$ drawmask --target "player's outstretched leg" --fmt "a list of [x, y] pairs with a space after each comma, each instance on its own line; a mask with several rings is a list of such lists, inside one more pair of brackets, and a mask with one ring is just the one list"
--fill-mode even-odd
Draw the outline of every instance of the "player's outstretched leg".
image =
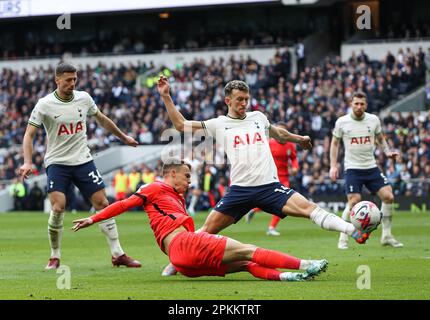
[[288, 281], [293, 282], [309, 280], [311, 277], [306, 278], [304, 273], [296, 272], [281, 272], [278, 270], [273, 268], [269, 268], [265, 267], [253, 262], [249, 262], [246, 267], [248, 272], [257, 278], [266, 280], [277, 281]]
[[308, 200], [296, 191], [286, 202], [282, 210], [283, 214], [299, 217], [303, 217], [311, 219], [314, 223], [318, 225], [324, 230], [342, 232], [354, 238], [357, 243], [364, 244], [373, 230], [374, 229], [358, 230], [350, 223], [345, 221], [341, 218], [334, 214], [326, 211]]
[[101, 230], [105, 235], [111, 252], [112, 258], [112, 265], [118, 267], [122, 265], [129, 267], [133, 267], [137, 268], [141, 267], [140, 262], [126, 255], [123, 250], [121, 246], [119, 241], [117, 228], [115, 219], [110, 219], [99, 224]]
[[350, 223], [345, 221], [336, 215], [328, 212], [321, 208], [317, 207], [312, 211], [310, 217], [312, 221], [326, 230], [342, 232], [352, 237], [357, 243], [362, 244], [366, 242], [370, 235], [370, 233], [376, 229], [357, 229]]
[[[141, 267], [140, 262], [126, 255], [121, 246], [119, 241], [119, 237], [116, 223], [115, 219], [109, 219], [98, 224], [102, 232], [105, 236], [111, 252], [112, 260], [112, 265], [118, 267], [123, 265], [127, 267], [132, 267], [137, 268]], [[94, 208], [98, 211], [103, 209], [109, 205], [107, 198], [106, 198], [104, 189], [102, 189], [97, 191], [91, 195], [91, 202]]]
[[[250, 244], [243, 244], [231, 238], [227, 238], [225, 252], [222, 260], [223, 264], [231, 264], [236, 262], [245, 261], [250, 262], [246, 266], [247, 270], [255, 277], [268, 280], [287, 281], [298, 281], [309, 280], [323, 272], [327, 269], [328, 262], [325, 260], [304, 260], [278, 251], [260, 248]], [[281, 272], [277, 269], [303, 270], [305, 272]]]

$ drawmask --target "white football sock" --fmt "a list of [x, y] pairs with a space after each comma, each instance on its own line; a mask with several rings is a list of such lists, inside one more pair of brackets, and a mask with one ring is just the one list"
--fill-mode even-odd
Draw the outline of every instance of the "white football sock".
[[306, 270], [311, 264], [311, 260], [306, 260], [302, 259], [300, 262], [300, 264], [299, 269], [302, 270]]
[[347, 203], [344, 210], [343, 209], [342, 218], [343, 220], [349, 222], [350, 220], [350, 209], [348, 203]]
[[316, 224], [325, 230], [342, 232], [347, 234], [351, 236], [355, 229], [351, 223], [345, 221], [341, 218], [334, 214], [326, 211], [319, 207], [316, 207], [310, 215], [310, 219]]
[[392, 204], [388, 204], [383, 202], [381, 208], [382, 216], [383, 214], [382, 221], [382, 237], [390, 236], [392, 235], [391, 231], [392, 223], [392, 209], [393, 205]]
[[120, 245], [118, 233], [115, 219], [109, 219], [109, 220], [99, 223], [99, 227], [106, 237], [112, 256], [116, 258], [124, 254], [124, 252]]
[[64, 213], [55, 213], [51, 209], [50, 214], [48, 221], [48, 236], [50, 244], [51, 250], [51, 258], [60, 258], [61, 256], [60, 249], [61, 251], [61, 242], [63, 231], [63, 225]]
[[[344, 211], [343, 209], [342, 218], [343, 220], [349, 222], [350, 220], [350, 209], [348, 204], [347, 202]], [[344, 241], [342, 242], [348, 241], [348, 235], [342, 232], [340, 235], [340, 237], [339, 241]]]
[[195, 210], [195, 206], [197, 202], [198, 198], [196, 195], [192, 195], [192, 196], [189, 207], [188, 206], [188, 211], [194, 212]]

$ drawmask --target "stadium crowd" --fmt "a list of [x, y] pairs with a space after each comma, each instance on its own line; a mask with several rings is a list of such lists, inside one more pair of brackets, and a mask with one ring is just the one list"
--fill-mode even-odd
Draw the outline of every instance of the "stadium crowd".
[[0, 48], [0, 60], [19, 60], [33, 58], [59, 58], [65, 54], [77, 57], [83, 57], [102, 54], [113, 55], [135, 54], [169, 52], [222, 48], [254, 48], [258, 46], [268, 46], [281, 45], [287, 43], [294, 45], [297, 40], [290, 32], [279, 30], [268, 30], [245, 27], [232, 29], [230, 25], [219, 28], [212, 28], [212, 30], [202, 30], [198, 34], [163, 32], [160, 36], [156, 30], [144, 30], [137, 31], [133, 28], [126, 28], [120, 31], [107, 32], [100, 38], [84, 36], [68, 41], [61, 41], [53, 35], [43, 38], [39, 38], [30, 32], [25, 35], [26, 40], [19, 46], [13, 46]]
[[[315, 147], [310, 151], [298, 150], [300, 172], [292, 181], [292, 186], [306, 195], [333, 193], [343, 194], [342, 184], [331, 184], [328, 177], [331, 131], [338, 117], [349, 111], [348, 100], [354, 91], [361, 90], [368, 95], [368, 112], [376, 113], [392, 101], [425, 83], [426, 61], [430, 52], [426, 55], [421, 48], [417, 53], [407, 48], [395, 54], [388, 52], [386, 58], [381, 61], [371, 61], [364, 51], [353, 55], [344, 63], [339, 56], [328, 56], [317, 66], [299, 68], [299, 73], [291, 74], [291, 52], [285, 48], [279, 49], [268, 65], [261, 65], [249, 56], [215, 60], [205, 63], [202, 59], [180, 66], [176, 70], [156, 69], [154, 76], [163, 70], [173, 79], [172, 99], [187, 119], [204, 120], [227, 112], [223, 95], [223, 87], [230, 79], [242, 79], [250, 85], [252, 98], [250, 110], [259, 110], [266, 114], [272, 123], [284, 120], [291, 132], [310, 135]], [[147, 64], [110, 66], [99, 63], [95, 68], [85, 67], [79, 72], [78, 89], [88, 91], [102, 111], [122, 129], [142, 144], [167, 143], [160, 140], [162, 132], [172, 126], [155, 87], [139, 81], [138, 75], [155, 67]], [[6, 69], [0, 71], [0, 130], [0, 188], [16, 176], [16, 170], [23, 161], [21, 143], [30, 113], [37, 100], [55, 89], [53, 78], [54, 70], [38, 68], [21, 73]], [[389, 161], [377, 150], [378, 163], [391, 181], [397, 194], [430, 194], [427, 177], [430, 177], [430, 112], [425, 115], [408, 115], [394, 114], [384, 119], [383, 129], [390, 145], [401, 151], [400, 159], [395, 164]], [[120, 142], [97, 125], [94, 119], [90, 119], [87, 127], [90, 147], [94, 153]], [[43, 156], [45, 149], [45, 137], [43, 130], [39, 130], [35, 139], [33, 160], [36, 174], [44, 173]], [[210, 171], [214, 174], [213, 185], [218, 185], [221, 177], [228, 177], [228, 167], [224, 164], [218, 164]], [[411, 184], [411, 179], [419, 179], [420, 183]]]

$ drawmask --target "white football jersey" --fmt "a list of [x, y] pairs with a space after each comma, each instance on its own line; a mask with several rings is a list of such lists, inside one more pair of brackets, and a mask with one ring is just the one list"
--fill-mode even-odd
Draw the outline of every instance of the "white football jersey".
[[59, 97], [55, 91], [40, 99], [32, 111], [28, 124], [38, 127], [44, 127], [47, 134], [47, 148], [44, 160], [47, 168], [50, 164], [73, 165], [79, 165], [91, 161], [92, 157], [89, 149], [87, 145], [87, 129], [86, 122], [87, 116], [93, 116], [98, 112], [98, 108], [92, 98], [87, 92], [81, 91], [73, 91], [73, 95], [71, 99], [67, 101]]
[[352, 118], [351, 114], [344, 115], [337, 120], [333, 132], [333, 136], [343, 141], [345, 152], [344, 165], [345, 169], [369, 169], [377, 166], [374, 155], [375, 147], [375, 136], [381, 133], [381, 124], [379, 119], [376, 115], [365, 113], [364, 119], [360, 120], [356, 120]]
[[231, 165], [231, 185], [244, 186], [257, 186], [271, 183], [278, 182], [277, 170], [270, 149], [268, 141], [268, 131], [270, 124], [266, 116], [258, 111], [253, 112], [247, 112], [245, 119], [236, 119], [226, 116], [222, 116], [202, 122], [204, 129], [209, 136], [214, 137], [224, 150]]

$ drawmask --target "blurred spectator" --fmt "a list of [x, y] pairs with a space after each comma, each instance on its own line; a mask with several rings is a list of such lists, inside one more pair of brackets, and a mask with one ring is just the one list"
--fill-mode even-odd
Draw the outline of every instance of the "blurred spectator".
[[34, 182], [34, 183], [29, 193], [29, 210], [38, 211], [42, 211], [44, 208], [44, 204], [45, 194], [41, 188], [39, 186], [37, 182]]
[[[424, 54], [407, 49], [395, 55], [388, 52], [386, 58], [380, 61], [371, 61], [368, 57], [352, 55], [347, 61], [342, 61], [339, 56], [327, 56], [321, 63], [307, 67], [297, 74], [287, 75], [291, 62], [286, 46], [284, 52], [278, 51], [272, 61], [264, 66], [249, 56], [213, 59], [207, 62], [199, 59], [179, 65], [171, 71], [164, 67], [158, 69], [168, 71], [172, 80], [172, 98], [187, 119], [203, 120], [226, 113], [222, 87], [231, 79], [251, 79], [251, 94], [250, 111], [258, 110], [265, 113], [272, 123], [284, 121], [291, 132], [311, 136], [314, 141], [314, 148], [309, 151], [297, 150], [302, 166], [295, 182], [298, 190], [306, 195], [314, 193], [343, 193], [341, 184], [329, 184], [328, 175], [329, 163], [328, 159], [331, 131], [337, 118], [349, 112], [349, 99], [353, 91], [362, 90], [368, 95], [369, 112], [376, 113], [403, 94], [423, 84], [422, 73], [425, 64], [418, 63]], [[100, 63], [95, 68], [85, 67], [79, 73], [79, 89], [88, 91], [94, 98], [100, 109], [122, 129], [141, 143], [160, 144], [162, 134], [171, 124], [154, 85], [145, 84], [139, 87], [135, 84], [138, 76], [149, 69], [159, 70], [150, 64], [123, 65], [110, 66]], [[31, 109], [40, 97], [54, 90], [54, 83], [50, 79], [51, 69], [34, 68], [21, 73], [7, 69], [0, 70], [0, 110], [4, 113], [0, 120], [0, 185], [7, 186], [15, 176], [15, 171], [23, 160], [21, 147], [22, 139]], [[378, 164], [385, 173], [390, 172], [395, 180], [405, 164], [409, 173], [413, 175], [413, 167], [417, 165], [416, 179], [420, 180], [429, 161], [430, 113], [416, 114], [396, 114], [385, 117], [383, 128], [389, 144], [401, 152], [401, 158], [393, 169], [383, 154], [377, 151]], [[94, 119], [90, 119], [87, 125], [90, 150], [96, 152], [122, 143], [98, 126]], [[35, 137], [33, 158], [35, 174], [44, 174], [43, 157], [45, 150], [46, 136], [39, 130]], [[215, 186], [222, 175], [228, 178], [229, 168], [223, 162], [225, 158], [217, 156]], [[149, 183], [155, 180], [160, 171], [155, 172], [145, 169], [142, 173], [142, 183]]]
[[148, 184], [154, 182], [156, 177], [154, 172], [150, 169], [147, 167], [146, 166], [143, 170], [142, 175], [142, 181], [144, 184]]
[[295, 50], [297, 58], [297, 73], [298, 73], [302, 72], [305, 68], [306, 64], [306, 57], [305, 46], [302, 38], [299, 38], [295, 48]]
[[141, 180], [141, 174], [138, 172], [136, 167], [133, 167], [131, 172], [129, 173], [128, 177], [129, 189], [129, 193], [132, 194], [136, 192], [137, 191], [137, 187]]
[[25, 206], [25, 203], [26, 189], [23, 183], [20, 179], [16, 178], [14, 178], [12, 183], [9, 188], [9, 194], [13, 197], [14, 201], [14, 209], [15, 211], [19, 211], [24, 210]]
[[127, 197], [128, 191], [128, 177], [123, 168], [120, 168], [118, 172], [115, 174], [113, 182], [113, 186], [115, 190], [115, 201], [118, 201], [123, 200]]

